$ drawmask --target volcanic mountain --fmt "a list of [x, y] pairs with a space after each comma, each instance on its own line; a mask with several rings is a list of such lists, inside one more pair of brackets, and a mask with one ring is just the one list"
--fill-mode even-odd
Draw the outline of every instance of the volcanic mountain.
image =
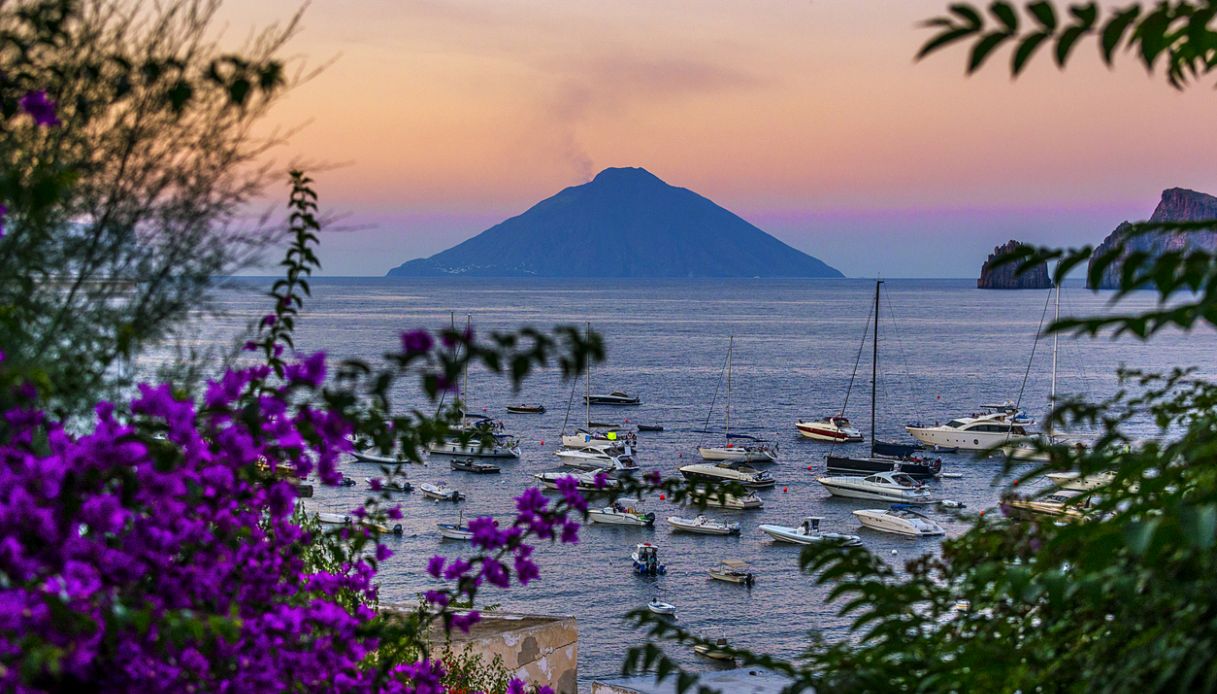
[[[1217, 224], [1211, 230], [1177, 231], [1153, 231], [1128, 238], [1124, 237], [1133, 226], [1128, 222], [1120, 224], [1096, 249], [1091, 264], [1121, 241], [1127, 241], [1120, 257], [1113, 263], [1105, 268], [1098, 284], [1099, 289], [1119, 289], [1122, 270], [1122, 261], [1132, 252], [1143, 252], [1154, 258], [1168, 251], [1186, 252], [1192, 250], [1217, 251]], [[1148, 222], [1205, 222], [1217, 220], [1217, 197], [1182, 188], [1171, 188], [1163, 191], [1160, 201]]]
[[687, 189], [672, 186], [642, 168], [608, 168], [587, 183], [565, 189], [519, 215], [506, 220], [457, 245], [428, 258], [411, 260], [389, 271], [388, 277], [474, 276], [479, 277], [531, 276], [536, 277], [771, 277], [838, 278], [844, 275], [820, 260], [790, 246], [706, 198]]

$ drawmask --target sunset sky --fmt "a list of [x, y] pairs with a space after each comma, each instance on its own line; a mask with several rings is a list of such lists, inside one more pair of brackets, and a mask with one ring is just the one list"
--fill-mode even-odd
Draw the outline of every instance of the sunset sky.
[[[1000, 52], [980, 75], [964, 76], [966, 52], [960, 47], [915, 63], [912, 58], [928, 34], [916, 24], [945, 10], [947, 0], [729, 0], [506, 1], [315, 0], [304, 13], [303, 30], [290, 46], [293, 57], [325, 70], [287, 96], [272, 116], [274, 125], [299, 128], [277, 158], [335, 165], [317, 175], [324, 208], [342, 213], [349, 229], [323, 239], [325, 275], [379, 275], [403, 261], [436, 253], [609, 166], [643, 166], [670, 183], [697, 191], [792, 245], [854, 276], [973, 277], [993, 246], [1010, 238], [1063, 245], [1096, 243], [1122, 220], [1148, 217], [1164, 187], [1180, 186], [1216, 193], [1217, 96], [1207, 83], [1181, 94], [1125, 57], [1112, 72], [1099, 63], [1093, 42], [1081, 45], [1076, 62], [1060, 73], [1045, 52], [1016, 82], [1009, 79], [1008, 52]], [[258, 26], [291, 16], [299, 2], [229, 2], [222, 12], [227, 39], [239, 39]]]

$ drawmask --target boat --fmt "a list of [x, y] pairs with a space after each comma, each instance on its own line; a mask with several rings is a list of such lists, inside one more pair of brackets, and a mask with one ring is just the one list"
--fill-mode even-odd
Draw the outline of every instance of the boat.
[[355, 479], [345, 475], [342, 475], [339, 486], [347, 487], [351, 487], [356, 486], [357, 483]]
[[650, 611], [656, 614], [675, 616], [677, 609], [674, 605], [660, 601], [658, 598], [653, 598], [647, 606]]
[[692, 519], [676, 516], [667, 517], [667, 521], [675, 530], [699, 534], [716, 535], [725, 535], [740, 534], [740, 523], [724, 523], [708, 519], [703, 514]]
[[636, 406], [640, 404], [640, 399], [636, 396], [631, 396], [624, 392], [620, 391], [614, 391], [607, 394], [589, 394], [585, 395], [585, 400], [588, 405]]
[[634, 572], [639, 574], [653, 576], [666, 574], [666, 566], [660, 563], [658, 559], [658, 547], [650, 542], [638, 543], [631, 557]]
[[611, 490], [619, 487], [620, 483], [615, 480], [607, 478], [601, 479], [598, 487], [597, 482], [597, 475], [593, 473], [575, 473], [563, 471], [553, 471], [535, 474], [532, 476], [543, 484], [544, 488], [558, 490], [557, 481], [566, 477], [574, 478], [577, 483], [577, 489], [581, 491], [602, 491]]
[[591, 522], [604, 524], [636, 526], [641, 527], [654, 525], [656, 515], [652, 512], [640, 512], [633, 507], [627, 506], [622, 501], [615, 501], [612, 505], [601, 509], [590, 509], [587, 516]]
[[608, 446], [626, 446], [633, 448], [636, 444], [636, 437], [634, 432], [619, 428], [595, 429], [593, 423], [587, 428], [579, 428], [572, 434], [562, 434], [561, 439], [562, 445], [567, 448], [579, 448], [589, 446], [603, 447]]
[[472, 531], [463, 522], [463, 511], [458, 516], [458, 521], [456, 524], [446, 523], [436, 523], [437, 527], [442, 538], [455, 540], [466, 541], [470, 540], [473, 536]]
[[[731, 434], [730, 427], [731, 421], [733, 346], [734, 339], [733, 334], [729, 339], [729, 343], [724, 370], [726, 375], [726, 398], [724, 414], [724, 443], [719, 446], [699, 446], [698, 451], [703, 460], [712, 461], [753, 462], [776, 462], [778, 453], [778, 444], [749, 436]], [[707, 415], [705, 427], [709, 427], [709, 420], [714, 408], [713, 399]]]
[[560, 457], [565, 465], [585, 470], [626, 471], [637, 469], [637, 465], [629, 453], [627, 448], [586, 446], [582, 448], [564, 448], [555, 452], [556, 456]]
[[405, 480], [387, 480], [376, 478], [364, 478], [367, 485], [374, 490], [392, 492], [407, 493], [413, 491], [413, 485], [409, 482]]
[[424, 497], [436, 500], [458, 502], [465, 499], [465, 495], [457, 490], [448, 486], [446, 482], [442, 482], [435, 483], [423, 483], [418, 486]]
[[879, 531], [903, 535], [916, 536], [937, 536], [946, 533], [943, 528], [924, 514], [904, 504], [895, 504], [886, 509], [871, 509], [853, 510], [853, 514], [866, 527]]
[[400, 459], [396, 457], [382, 456], [354, 450], [349, 453], [357, 462], [387, 465], [397, 465], [403, 463], [411, 462], [411, 461]]
[[636, 427], [638, 432], [663, 432], [665, 428], [661, 425], [637, 424]]
[[1115, 472], [1105, 471], [1083, 476], [1077, 472], [1067, 472], [1049, 473], [1044, 476], [1058, 487], [1067, 490], [1083, 492], [1091, 491], [1110, 484], [1115, 478]]
[[457, 459], [451, 461], [450, 466], [453, 471], [464, 471], [479, 474], [486, 474], [501, 473], [501, 468], [496, 464], [477, 462], [475, 459], [469, 458]]
[[807, 421], [800, 419], [796, 421], [795, 427], [803, 437], [819, 441], [847, 443], [863, 441], [863, 436], [857, 429], [852, 426], [848, 418], [842, 415], [833, 415], [817, 420]]
[[929, 490], [907, 474], [898, 472], [883, 472], [864, 477], [848, 476], [821, 477], [816, 480], [834, 496], [850, 498], [911, 503], [928, 503], [932, 501]]
[[755, 576], [751, 571], [748, 563], [742, 560], [734, 559], [727, 559], [720, 562], [718, 566], [709, 569], [708, 573], [712, 579], [750, 586], [755, 582]]
[[[829, 472], [859, 475], [864, 475], [887, 472], [899, 472], [916, 477], [936, 477], [941, 471], [941, 459], [930, 460], [912, 455], [914, 447], [901, 444], [891, 444], [877, 440], [876, 432], [877, 389], [880, 300], [882, 280], [877, 280], [875, 285], [873, 313], [870, 426], [870, 456], [837, 455], [830, 452], [826, 457], [826, 465]], [[846, 397], [846, 405], [853, 386], [852, 375]], [[863, 334], [863, 346], [870, 330]], [[857, 371], [855, 363], [855, 376]]]
[[821, 517], [806, 517], [798, 527], [793, 527], [767, 524], [758, 526], [760, 530], [775, 540], [797, 544], [805, 545], [823, 542], [838, 544], [842, 546], [858, 546], [862, 544], [859, 536], [828, 532], [824, 532], [820, 530]]
[[474, 435], [467, 441], [462, 441], [460, 437], [451, 437], [437, 443], [433, 443], [428, 446], [428, 451], [433, 455], [443, 455], [482, 458], [518, 459], [521, 454], [518, 444], [514, 437], [506, 434], [491, 434], [489, 443], [485, 441], [480, 435]]
[[1031, 425], [1036, 422], [1020, 408], [1019, 404], [1012, 400], [1007, 400], [1001, 403], [982, 403], [979, 407], [982, 411], [995, 413], [999, 412], [1007, 414], [1014, 423], [1025, 425]]
[[1035, 514], [1071, 520], [1085, 518], [1085, 509], [1089, 505], [1084, 492], [1074, 490], [1060, 489], [1041, 497], [1021, 498], [1010, 498], [1003, 500], [1003, 504], [1009, 507], [1017, 514], [1030, 515]]
[[730, 661], [734, 660], [734, 656], [727, 650], [729, 646], [726, 638], [719, 638], [712, 644], [698, 644], [693, 647], [693, 651], [697, 654], [711, 659], [725, 661]]
[[523, 403], [519, 404], [506, 406], [507, 412], [515, 414], [541, 414], [546, 412], [546, 408], [540, 404], [534, 404]]
[[377, 523], [375, 523], [365, 518], [359, 518], [351, 515], [329, 512], [319, 512], [315, 514], [316, 518], [319, 523], [328, 525], [357, 526], [374, 529], [382, 533], [391, 533], [397, 535], [402, 535], [404, 531], [402, 524], [395, 524], [391, 529]]
[[680, 467], [679, 470], [686, 479], [693, 481], [728, 482], [736, 482], [747, 488], [763, 488], [775, 486], [775, 480], [767, 473], [756, 469], [744, 463], [730, 462], [722, 463], [700, 463]]
[[953, 419], [944, 424], [929, 426], [914, 424], [907, 425], [905, 429], [912, 436], [927, 445], [946, 448], [955, 448], [963, 450], [988, 450], [1027, 437], [1028, 433], [1024, 425], [1016, 423], [1006, 412], [994, 412], [990, 413], [977, 413], [972, 416]]
[[764, 505], [763, 501], [754, 493], [738, 496], [725, 492], [710, 491], [705, 492], [704, 503], [707, 507], [713, 507], [734, 510], [745, 510], [762, 509]]

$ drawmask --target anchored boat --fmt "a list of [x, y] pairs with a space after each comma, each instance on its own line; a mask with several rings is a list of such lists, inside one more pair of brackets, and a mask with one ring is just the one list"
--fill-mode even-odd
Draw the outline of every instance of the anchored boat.
[[832, 532], [824, 532], [820, 530], [821, 517], [806, 517], [798, 527], [794, 527], [775, 525], [760, 525], [759, 529], [775, 540], [804, 545], [822, 542], [827, 542], [844, 546], [857, 546], [861, 544], [860, 538], [855, 535], [849, 535]]
[[910, 476], [904, 473], [883, 472], [861, 478], [853, 476], [823, 477], [816, 480], [834, 496], [850, 498], [921, 504], [932, 502], [929, 490]]
[[878, 531], [911, 536], [935, 536], [945, 534], [943, 528], [924, 514], [917, 511], [906, 505], [899, 504], [891, 506], [887, 509], [870, 509], [856, 510], [852, 512], [864, 526]]
[[740, 534], [740, 523], [723, 523], [709, 519], [704, 516], [700, 515], [692, 519], [676, 516], [668, 517], [667, 522], [676, 530], [698, 534], [717, 535], [724, 535]]

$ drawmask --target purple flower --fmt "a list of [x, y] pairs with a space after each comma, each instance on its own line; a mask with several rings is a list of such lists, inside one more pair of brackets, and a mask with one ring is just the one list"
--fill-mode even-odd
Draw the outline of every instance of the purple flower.
[[273, 326], [277, 321], [277, 317], [273, 314], [266, 314], [261, 321], [261, 326], [266, 327]]
[[509, 682], [506, 690], [506, 694], [526, 694], [525, 682], [513, 677]]
[[375, 556], [378, 561], [383, 562], [395, 554], [386, 546], [382, 544], [378, 544], [376, 550]]
[[467, 633], [471, 627], [480, 620], [480, 613], [476, 611], [471, 611], [464, 613], [452, 614], [452, 626], [461, 630], [462, 632]]
[[324, 352], [316, 352], [301, 362], [287, 365], [284, 372], [286, 379], [292, 383], [307, 385], [315, 389], [320, 387], [326, 378], [326, 356]]
[[482, 575], [488, 583], [504, 589], [509, 587], [509, 576], [503, 564], [492, 558], [484, 558], [482, 568]]
[[471, 564], [462, 559], [458, 558], [450, 563], [443, 573], [444, 578], [448, 580], [455, 580], [461, 578], [471, 568]]
[[579, 540], [578, 535], [578, 531], [580, 527], [578, 523], [573, 521], [568, 520], [563, 523], [561, 538], [560, 537], [562, 543], [577, 544]]
[[258, 350], [258, 345], [253, 341], [246, 341], [243, 346], [243, 351], [250, 351], [250, 352]]
[[401, 339], [403, 351], [408, 355], [417, 355], [425, 353], [431, 350], [434, 344], [432, 336], [426, 330], [416, 330], [412, 331], [401, 333]]
[[522, 585], [527, 585], [530, 581], [540, 577], [540, 573], [538, 568], [535, 563], [531, 561], [530, 556], [533, 550], [531, 546], [525, 545], [521, 545], [517, 550], [514, 562], [515, 571], [518, 582]]
[[450, 602], [450, 598], [448, 594], [441, 591], [429, 590], [424, 593], [424, 599], [429, 603], [437, 605], [441, 607], [446, 607]]
[[580, 511], [586, 511], [588, 506], [585, 498], [578, 490], [578, 480], [572, 476], [566, 476], [556, 480], [556, 485], [558, 489], [563, 495], [569, 506]]
[[398, 520], [402, 519], [403, 515], [400, 506], [396, 506], [388, 509], [386, 512], [387, 517], [393, 520]]
[[5, 226], [7, 221], [8, 209], [7, 205], [0, 203], [0, 238], [3, 238], [5, 231]]
[[507, 538], [506, 534], [498, 530], [496, 521], [491, 517], [479, 517], [469, 521], [468, 528], [472, 533], [471, 542], [474, 546], [489, 551], [497, 549], [505, 544]]
[[660, 472], [657, 470], [652, 470], [645, 473], [643, 477], [645, 481], [653, 485], [659, 485], [662, 480]]
[[435, 578], [439, 578], [443, 570], [446, 561], [444, 557], [435, 554], [428, 562], [426, 571]]
[[49, 99], [45, 91], [41, 90], [29, 91], [20, 99], [19, 104], [22, 110], [33, 118], [36, 124], [40, 126], [56, 126], [61, 123], [57, 116], [55, 102]]

